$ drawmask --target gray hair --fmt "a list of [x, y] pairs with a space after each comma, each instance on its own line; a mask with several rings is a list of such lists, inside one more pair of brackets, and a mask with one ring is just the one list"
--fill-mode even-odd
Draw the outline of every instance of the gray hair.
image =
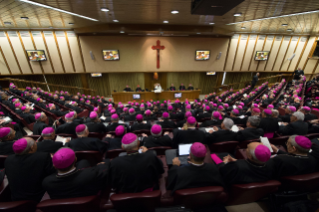
[[296, 148], [299, 152], [304, 153], [309, 153], [309, 150], [311, 149], [306, 149], [301, 147], [296, 143], [295, 138], [299, 135], [293, 135], [289, 137], [290, 143], [290, 144]]
[[223, 121], [223, 123], [226, 129], [230, 130], [234, 124], [234, 121], [233, 120], [229, 118], [225, 118]]
[[130, 151], [138, 146], [138, 136], [136, 140], [129, 144], [122, 144], [123, 149], [127, 151]]
[[248, 117], [248, 122], [249, 122], [251, 126], [255, 127], [259, 127], [260, 121], [261, 120], [259, 116], [252, 116]]
[[26, 142], [27, 140], [27, 145], [23, 152], [20, 153], [16, 153], [16, 155], [21, 155], [28, 154], [32, 146], [36, 143], [34, 139], [28, 137], [26, 138], [25, 136]]
[[292, 115], [296, 117], [298, 121], [304, 121], [304, 114], [301, 112], [294, 112]]
[[45, 113], [43, 112], [41, 112], [41, 115], [38, 120], [37, 118], [36, 121], [38, 121], [42, 120], [45, 115]]
[[279, 111], [275, 109], [273, 109], [272, 112], [275, 117], [278, 117], [279, 115]]
[[86, 126], [85, 130], [84, 130], [81, 132], [76, 132], [77, 135], [80, 136], [84, 135], [88, 129], [89, 128], [85, 125]]
[[75, 112], [71, 118], [67, 118], [65, 115], [65, 119], [68, 121], [72, 121], [75, 117]]

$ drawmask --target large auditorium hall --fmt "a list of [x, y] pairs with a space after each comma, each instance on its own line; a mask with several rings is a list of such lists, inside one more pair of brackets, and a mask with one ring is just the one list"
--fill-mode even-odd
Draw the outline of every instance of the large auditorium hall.
[[319, 212], [319, 0], [52, 0], [0, 0], [0, 212]]

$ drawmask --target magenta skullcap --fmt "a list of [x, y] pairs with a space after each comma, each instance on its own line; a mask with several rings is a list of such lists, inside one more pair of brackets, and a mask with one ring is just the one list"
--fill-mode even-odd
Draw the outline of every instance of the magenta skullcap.
[[260, 109], [258, 108], [253, 108], [253, 112], [258, 113], [260, 113]]
[[305, 107], [304, 105], [303, 110], [310, 111], [311, 110], [310, 107], [306, 106]]
[[14, 152], [19, 154], [20, 153], [21, 153], [26, 149], [27, 145], [27, 140], [24, 138], [22, 138], [14, 142], [13, 146], [12, 147]]
[[129, 113], [134, 113], [135, 112], [134, 108], [130, 108], [129, 111]]
[[189, 112], [188, 110], [185, 114], [185, 115], [187, 118], [193, 115], [192, 114], [190, 111]]
[[256, 147], [254, 152], [257, 159], [262, 162], [266, 162], [270, 159], [271, 155], [271, 153], [269, 149], [269, 148], [264, 145], [259, 145]]
[[258, 104], [254, 103], [253, 106], [253, 107], [258, 108], [259, 107]]
[[220, 102], [223, 100], [219, 99], [217, 100]]
[[86, 100], [86, 103], [90, 103], [90, 100]]
[[187, 109], [191, 109], [191, 105], [187, 105], [186, 108]]
[[208, 111], [210, 110], [210, 107], [208, 106], [207, 105], [205, 110]]
[[113, 109], [109, 112], [112, 114], [116, 113], [116, 111], [117, 110]]
[[218, 111], [214, 111], [216, 112], [213, 112], [213, 117], [215, 118], [219, 118], [220, 117], [220, 113]]
[[192, 125], [196, 123], [196, 119], [192, 116], [191, 116], [187, 118], [187, 123], [191, 124]]
[[143, 108], [146, 106], [143, 104], [141, 104], [140, 107]]
[[206, 99], [203, 101], [208, 102], [208, 100]]
[[83, 101], [85, 99], [81, 98], [80, 97], [80, 101]]
[[121, 141], [123, 145], [124, 144], [130, 144], [135, 141], [137, 140], [137, 136], [133, 133], [128, 133], [124, 135]]
[[54, 104], [53, 103], [49, 103], [49, 107], [52, 107]]
[[243, 109], [243, 108], [240, 104], [238, 107], [239, 109]]
[[272, 115], [272, 111], [269, 109], [264, 109], [264, 113], [269, 114], [267, 115]]
[[116, 120], [119, 118], [117, 114], [113, 114], [111, 117], [111, 119]]
[[90, 114], [90, 118], [93, 119], [95, 119], [97, 117], [97, 113], [94, 111], [93, 110]]
[[151, 115], [151, 111], [150, 110], [146, 110], [145, 113], [147, 115]]
[[221, 110], [225, 108], [221, 105], [219, 105], [218, 108], [219, 109]]
[[239, 110], [237, 109], [233, 109], [233, 111], [232, 112], [236, 114], [239, 114]]
[[158, 125], [156, 124], [152, 126], [151, 131], [153, 134], [157, 134], [156, 135], [161, 133], [162, 132], [162, 128], [161, 125]]
[[295, 110], [297, 109], [293, 106], [289, 106], [289, 109], [293, 112], [297, 111]]
[[200, 106], [201, 104], [201, 102], [196, 103]]
[[163, 118], [169, 118], [169, 113], [168, 112], [164, 112], [162, 115]]
[[196, 143], [193, 143], [190, 149], [190, 151], [192, 154], [193, 155], [196, 157], [200, 158], [204, 158], [206, 155], [207, 150], [206, 149], [205, 145], [203, 145], [203, 144], [199, 142], [194, 142]]
[[14, 102], [18, 99], [14, 98], [13, 97], [12, 102]]
[[62, 99], [65, 97], [61, 96], [58, 98]]
[[22, 106], [21, 109], [23, 112], [26, 108], [26, 106]]
[[94, 107], [94, 111], [98, 112], [97, 111], [100, 109], [98, 107]]
[[9, 127], [4, 127], [0, 128], [0, 138], [2, 138], [6, 136], [11, 132], [11, 128]]
[[122, 125], [118, 125], [120, 126], [117, 126], [115, 130], [115, 134], [116, 136], [120, 136], [124, 134], [125, 130], [124, 126]]
[[63, 149], [59, 149], [54, 155], [52, 159], [52, 162], [54, 166], [58, 169], [64, 169], [70, 166], [74, 163], [75, 159], [75, 153], [72, 149], [68, 148], [61, 148]]
[[273, 109], [275, 107], [271, 104], [270, 103], [267, 107], [271, 109]]
[[84, 131], [86, 129], [86, 125], [85, 124], [81, 124], [77, 126], [75, 131], [77, 132], [75, 133], [80, 133]]
[[165, 99], [164, 101], [165, 105], [167, 102]]
[[41, 115], [41, 113], [37, 113], [36, 112], [35, 117], [36, 120], [40, 119]]
[[225, 103], [227, 104], [224, 104], [225, 107], [229, 107], [229, 104]]
[[123, 108], [125, 106], [121, 104], [121, 105], [118, 106], [121, 108]]
[[217, 104], [215, 103], [213, 103], [213, 107], [217, 107]]
[[128, 111], [128, 108], [125, 107], [123, 110], [124, 112]]
[[37, 98], [36, 102], [37, 101], [40, 101], [41, 99], [42, 98]]
[[136, 120], [138, 121], [142, 121], [143, 119], [143, 115], [139, 114], [137, 115], [136, 116]]
[[50, 134], [54, 132], [54, 128], [51, 127], [47, 127], [42, 130], [42, 135]]
[[19, 107], [20, 105], [20, 103], [16, 103], [15, 106], [15, 107]]
[[173, 106], [169, 105], [171, 106], [168, 106], [168, 110], [173, 110]]
[[162, 103], [161, 102], [160, 107], [164, 107], [164, 104]]
[[300, 146], [302, 148], [306, 149], [310, 149], [312, 144], [309, 138], [306, 138], [308, 137], [298, 135], [298, 136], [295, 137], [295, 141], [299, 147]]

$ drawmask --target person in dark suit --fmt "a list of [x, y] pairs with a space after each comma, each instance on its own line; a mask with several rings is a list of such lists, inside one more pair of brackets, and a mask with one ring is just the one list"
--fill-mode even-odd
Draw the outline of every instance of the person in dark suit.
[[217, 167], [215, 164], [207, 163], [203, 163], [207, 152], [205, 145], [196, 141], [190, 148], [190, 160], [188, 165], [182, 166], [177, 156], [173, 160], [173, 165], [168, 172], [168, 183], [167, 190], [169, 190], [173, 193], [177, 190], [189, 188], [194, 188], [208, 186], [223, 186], [224, 188], [224, 183], [222, 177], [219, 172]]
[[57, 171], [57, 174], [51, 175], [45, 178], [42, 183], [43, 188], [47, 191], [51, 199], [56, 199], [73, 198], [89, 196], [95, 195], [102, 189], [106, 188], [107, 184], [107, 177], [109, 166], [109, 160], [100, 163], [96, 166], [92, 167], [88, 167], [89, 165], [87, 161], [79, 161], [77, 164], [77, 159], [73, 150], [69, 148], [62, 148], [53, 155], [52, 161], [54, 166]]
[[137, 130], [150, 130], [151, 128], [151, 124], [147, 123], [143, 123], [143, 115], [139, 114], [137, 116], [136, 114], [136, 119], [137, 123], [134, 123], [131, 127], [131, 131], [133, 132]]
[[107, 131], [107, 129], [103, 123], [102, 123], [97, 114], [95, 111], [92, 111], [90, 114], [90, 116], [91, 122], [89, 122], [86, 124], [88, 128], [89, 132], [94, 132], [102, 134], [105, 134]]
[[219, 128], [215, 126], [212, 128], [215, 129], [208, 132], [211, 133], [207, 136], [206, 141], [205, 143], [208, 145], [215, 143], [227, 141], [235, 141], [237, 135], [235, 132], [231, 131], [231, 127], [232, 128], [234, 124], [233, 120], [229, 118], [225, 118], [222, 123], [221, 125], [221, 129], [217, 129]]
[[92, 137], [88, 137], [89, 133], [89, 131], [86, 125], [82, 124], [81, 124], [77, 126], [75, 130], [78, 137], [79, 138], [73, 139], [68, 143], [68, 147], [69, 147], [75, 151], [98, 151], [102, 153], [103, 154], [106, 152], [107, 148], [107, 143], [103, 142], [97, 138]]
[[124, 117], [124, 121], [135, 121], [135, 119], [136, 113], [134, 108], [130, 108], [129, 110], [129, 114], [125, 116]]
[[[56, 136], [55, 133], [54, 129], [51, 127], [46, 127], [48, 128], [44, 128], [41, 135], [43, 138], [43, 140], [41, 142], [40, 139], [37, 143], [37, 152], [43, 152], [54, 153], [59, 149], [63, 147], [65, 145], [61, 142], [59, 142], [54, 140]], [[69, 140], [66, 141], [69, 142]]]
[[73, 111], [65, 115], [65, 117], [66, 123], [63, 124], [56, 128], [55, 133], [58, 134], [69, 134], [76, 135], [76, 131], [75, 130], [79, 123], [74, 121], [75, 115], [75, 114]]
[[302, 135], [306, 135], [308, 132], [308, 125], [305, 121], [304, 123], [304, 114], [300, 112], [296, 112], [292, 114], [291, 119], [289, 125], [288, 123], [284, 123], [284, 126], [280, 126], [278, 132], [283, 135], [295, 135], [293, 134]]
[[130, 85], [126, 85], [126, 87], [122, 90], [124, 91], [128, 91], [126, 92], [131, 91], [133, 90], [128, 86]]
[[316, 119], [318, 119], [318, 117], [314, 114], [311, 113], [311, 108], [307, 106], [303, 106], [300, 110], [300, 112], [304, 113], [305, 116], [304, 121], [310, 121]]
[[279, 130], [278, 120], [277, 120], [274, 118], [272, 118], [272, 110], [268, 109], [264, 109], [262, 113], [262, 117], [259, 126], [260, 129], [261, 127], [264, 131], [264, 133], [273, 133]]
[[221, 115], [220, 112], [216, 111], [214, 111], [211, 116], [211, 120], [206, 121], [201, 124], [200, 127], [204, 127], [213, 126], [220, 125], [222, 122], [221, 118], [220, 120]]
[[190, 85], [189, 83], [188, 90], [194, 90], [194, 88], [191, 83]]
[[56, 116], [61, 117], [67, 114], [69, 111], [62, 111], [56, 108], [56, 105], [52, 103], [50, 103], [49, 106], [49, 111], [56, 115]]
[[108, 151], [110, 150], [117, 149], [121, 149], [122, 142], [121, 144], [121, 142], [122, 138], [126, 132], [126, 130], [123, 125], [118, 125], [115, 130], [115, 136], [113, 139], [111, 134], [107, 134], [105, 138], [104, 137], [103, 142], [108, 143], [107, 149]]
[[248, 120], [245, 118], [241, 119], [240, 117], [239, 119], [240, 113], [238, 109], [233, 109], [230, 113], [230, 119], [232, 119], [235, 125], [236, 123], [236, 125], [239, 124], [245, 125], [245, 122]]
[[291, 118], [290, 118], [293, 112], [296, 112], [296, 108], [293, 106], [287, 106], [285, 109], [285, 115], [281, 116], [278, 117], [284, 122], [288, 122], [289, 123]]
[[33, 135], [41, 135], [42, 132], [44, 128], [49, 127], [45, 122], [47, 119], [47, 118], [46, 114], [42, 112], [43, 113], [36, 113], [35, 115], [35, 119], [36, 121], [33, 127]]
[[172, 83], [170, 87], [169, 86], [169, 90], [173, 91], [177, 90], [176, 89], [173, 83]]
[[199, 142], [204, 143], [205, 141], [206, 136], [204, 132], [200, 130], [197, 130], [195, 126], [196, 126], [196, 120], [193, 116], [189, 116], [187, 120], [186, 125], [184, 125], [183, 130], [179, 130], [177, 129], [174, 133], [173, 144], [173, 148], [177, 148], [178, 146], [178, 144], [187, 143], [185, 144], [190, 143]]
[[307, 137], [298, 135], [290, 136], [287, 142], [287, 152], [280, 150], [275, 146], [271, 144], [273, 151], [278, 155], [271, 159], [274, 164], [274, 178], [277, 179], [283, 176], [289, 176], [306, 174], [314, 172], [317, 164], [316, 160], [309, 152], [312, 146], [311, 142]]
[[179, 86], [179, 90], [186, 90], [186, 89], [183, 83]]
[[18, 114], [29, 124], [34, 123], [36, 121], [34, 115], [35, 114], [30, 113], [30, 107], [24, 106], [22, 106], [21, 109], [22, 113], [21, 111], [21, 114]]
[[211, 107], [207, 106], [203, 108], [203, 113], [201, 113], [197, 114], [196, 119], [198, 121], [199, 121], [206, 118], [211, 118], [211, 114], [212, 116], [210, 109], [210, 108]]
[[111, 117], [111, 122], [106, 128], [108, 133], [109, 132], [111, 131], [114, 132], [116, 128], [120, 125], [124, 126], [126, 129], [127, 130], [128, 130], [128, 126], [124, 124], [119, 124], [118, 121], [119, 123], [119, 118], [117, 114], [113, 114]]
[[264, 132], [263, 129], [259, 128], [260, 120], [261, 120], [259, 116], [249, 116], [246, 125], [247, 126], [244, 130], [242, 127], [238, 127], [241, 129], [237, 132], [236, 138], [237, 139], [235, 140], [240, 142], [249, 140], [258, 139], [261, 137], [259, 136], [264, 136]]
[[163, 121], [159, 121], [157, 124], [161, 125], [163, 129], [164, 128], [174, 128], [172, 129], [176, 128], [176, 124], [174, 122], [170, 121], [169, 120], [170, 116], [168, 112], [164, 112], [162, 115], [162, 117]]
[[46, 190], [42, 186], [42, 182], [44, 178], [54, 173], [55, 173], [52, 163], [51, 157], [49, 153], [41, 152], [37, 152], [37, 144], [32, 138], [26, 137], [18, 140], [14, 143], [13, 148], [15, 154], [8, 156], [5, 162], [5, 169], [6, 175], [8, 179], [11, 192], [11, 197], [12, 201], [32, 200], [38, 202], [41, 200]]
[[171, 147], [172, 145], [172, 140], [169, 136], [169, 132], [165, 132], [163, 136], [162, 135], [162, 129], [161, 125], [154, 124], [151, 129], [151, 136], [147, 136], [146, 134], [142, 134], [143, 136], [143, 146], [147, 147], [148, 148], [162, 146], [167, 146]]
[[298, 68], [298, 69], [294, 71], [293, 76], [294, 76], [294, 80], [300, 80], [300, 76], [303, 75], [304, 75], [304, 71], [300, 68]]
[[135, 91], [137, 92], [141, 92], [142, 90], [140, 87], [140, 85], [137, 85], [137, 87]]
[[253, 79], [251, 83], [251, 89], [253, 89], [258, 81], [258, 79], [259, 73], [255, 73], [257, 74], [253, 77]]
[[0, 146], [0, 155], [9, 155], [14, 154], [14, 152], [12, 148], [13, 144], [15, 140], [16, 135], [16, 131], [13, 129], [9, 127], [4, 127], [0, 128], [0, 141], [1, 139]]

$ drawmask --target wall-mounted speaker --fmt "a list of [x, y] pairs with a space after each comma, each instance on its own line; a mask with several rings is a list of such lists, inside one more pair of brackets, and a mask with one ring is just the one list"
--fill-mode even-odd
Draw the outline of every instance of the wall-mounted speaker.
[[295, 54], [294, 52], [292, 56], [288, 58], [288, 60], [292, 60], [295, 56]]
[[92, 51], [88, 52], [90, 53], [90, 56], [92, 60], [95, 60], [95, 58]]
[[219, 52], [216, 58], [218, 60], [221, 58], [222, 52]]

